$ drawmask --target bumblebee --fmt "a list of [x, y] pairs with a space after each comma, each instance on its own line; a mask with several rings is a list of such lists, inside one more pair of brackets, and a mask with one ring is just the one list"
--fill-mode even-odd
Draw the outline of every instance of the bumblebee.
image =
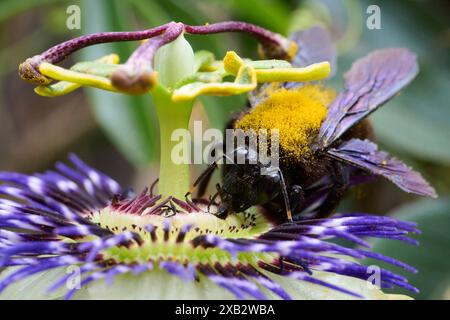
[[[378, 175], [386, 178], [405, 191], [425, 196], [436, 197], [435, 191], [420, 175], [402, 162], [377, 149], [370, 124], [366, 117], [390, 99], [415, 78], [418, 72], [417, 56], [405, 49], [387, 49], [374, 52], [355, 62], [345, 76], [344, 91], [338, 94], [320, 84], [290, 82], [265, 85], [250, 95], [249, 103], [245, 111], [231, 118], [225, 129], [259, 130], [279, 129], [280, 164], [278, 168], [262, 176], [261, 169], [269, 166], [258, 161], [252, 164], [248, 160], [245, 164], [225, 163], [222, 167], [222, 183], [217, 185], [217, 192], [211, 200], [221, 197], [217, 215], [222, 218], [232, 213], [241, 212], [255, 205], [261, 206], [267, 217], [276, 224], [303, 218], [322, 218], [332, 213], [350, 186], [369, 180]], [[329, 61], [333, 70], [335, 63], [335, 51], [330, 38], [326, 31], [318, 26], [293, 35], [291, 39], [297, 43], [299, 51], [292, 62], [293, 66], [300, 67], [323, 61]], [[243, 157], [247, 160], [257, 158], [258, 148], [246, 142], [245, 146], [223, 154], [228, 158]], [[217, 166], [217, 162], [212, 162], [194, 184], [201, 196]]]

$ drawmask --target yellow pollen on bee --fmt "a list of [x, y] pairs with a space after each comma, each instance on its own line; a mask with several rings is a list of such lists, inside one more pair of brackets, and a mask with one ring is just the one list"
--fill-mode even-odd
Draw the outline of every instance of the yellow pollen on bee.
[[270, 92], [268, 98], [257, 106], [251, 112], [246, 115], [236, 123], [236, 128], [244, 130], [254, 129], [257, 133], [259, 129], [264, 129], [269, 131], [274, 128], [279, 130], [279, 144], [282, 155], [293, 160], [298, 159], [310, 150], [310, 145], [313, 139], [318, 133], [321, 125], [327, 113], [327, 106], [335, 99], [336, 95], [335, 91], [318, 85], [307, 85], [303, 87], [289, 90], [283, 88]]

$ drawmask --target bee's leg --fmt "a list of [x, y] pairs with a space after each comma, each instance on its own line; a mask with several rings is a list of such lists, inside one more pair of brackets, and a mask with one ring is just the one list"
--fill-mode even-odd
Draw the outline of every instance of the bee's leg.
[[289, 195], [288, 197], [287, 189], [283, 175], [280, 169], [278, 168], [277, 170], [279, 178], [279, 182], [281, 191], [284, 201], [286, 213], [289, 225], [293, 223], [292, 215], [292, 212], [290, 204]]
[[[217, 167], [217, 162], [224, 157], [217, 157], [216, 154], [216, 147], [218, 146], [222, 146], [222, 142], [218, 143], [216, 143], [212, 148], [211, 152], [211, 156], [215, 159], [202, 174], [198, 177], [193, 186], [191, 189], [195, 188], [198, 185], [197, 189], [196, 198], [202, 198], [204, 195], [214, 172]], [[211, 166], [212, 168], [209, 167]]]
[[198, 181], [196, 187], [197, 191], [195, 197], [198, 198], [202, 198], [205, 194], [215, 170], [217, 168], [217, 164], [212, 170], [205, 171], [197, 180], [199, 180], [200, 178], [200, 181]]
[[223, 203], [223, 199], [224, 192], [222, 188], [218, 182], [216, 185], [216, 187], [218, 196], [221, 198], [222, 203], [223, 204], [219, 206], [218, 211], [215, 215], [217, 217], [221, 219], [226, 219], [229, 214], [233, 213], [233, 212], [228, 206], [224, 206]]
[[[230, 164], [236, 165], [232, 159], [229, 154], [222, 153], [221, 155], [216, 156], [214, 148], [212, 157], [216, 157], [215, 158], [202, 173], [196, 180], [190, 189], [185, 195], [185, 199], [186, 198], [191, 195], [197, 190], [196, 198], [202, 198], [208, 186], [215, 169], [217, 169], [219, 161], [223, 159], [227, 159]], [[240, 148], [232, 151], [233, 153]], [[222, 145], [220, 142], [216, 145]]]
[[298, 185], [294, 185], [291, 189], [290, 194], [290, 199], [292, 212], [296, 213], [297, 208], [299, 208], [303, 203], [305, 199], [304, 192], [302, 187]]
[[[216, 160], [209, 165], [208, 166], [206, 170], [201, 173], [201, 174], [196, 180], [190, 189], [185, 195], [186, 199], [196, 191], [200, 183], [200, 189], [206, 190], [207, 185], [208, 185], [212, 175], [214, 171], [218, 166]], [[205, 182], [201, 182], [205, 180], [206, 182], [206, 186], [205, 184], [204, 186]], [[203, 195], [204, 194], [200, 195], [203, 196]]]
[[338, 205], [340, 201], [343, 197], [348, 188], [349, 182], [349, 172], [348, 168], [341, 163], [333, 161], [329, 166], [329, 171], [331, 179], [333, 184], [325, 201], [320, 207], [318, 214], [318, 218], [329, 216], [332, 212]]
[[330, 174], [331, 172], [331, 178], [334, 184], [335, 188], [341, 192], [345, 191], [348, 188], [350, 176], [349, 178], [349, 171], [347, 167], [345, 167], [342, 163], [336, 162], [332, 162]]
[[216, 157], [216, 149], [218, 146], [222, 146], [222, 143], [216, 143], [212, 148], [211, 155], [214, 159], [208, 166], [199, 176], [189, 190], [185, 195], [186, 200], [189, 195], [191, 195], [197, 190], [196, 198], [201, 198], [204, 194], [208, 186], [213, 173], [218, 166], [217, 162], [224, 157], [222, 156]]

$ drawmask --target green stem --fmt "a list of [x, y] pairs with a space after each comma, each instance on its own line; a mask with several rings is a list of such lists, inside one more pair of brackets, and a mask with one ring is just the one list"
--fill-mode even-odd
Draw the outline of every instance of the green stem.
[[178, 129], [189, 129], [189, 121], [193, 105], [193, 101], [175, 103], [171, 99], [171, 95], [164, 87], [157, 85], [153, 91], [152, 96], [154, 100], [159, 121], [160, 129], [161, 153], [160, 162], [160, 168], [158, 190], [163, 197], [172, 196], [180, 199], [184, 199], [184, 195], [188, 192], [190, 185], [189, 163], [185, 163], [179, 164], [174, 162], [172, 158], [172, 151], [175, 146], [181, 142], [177, 141], [172, 141], [171, 137], [173, 132]]

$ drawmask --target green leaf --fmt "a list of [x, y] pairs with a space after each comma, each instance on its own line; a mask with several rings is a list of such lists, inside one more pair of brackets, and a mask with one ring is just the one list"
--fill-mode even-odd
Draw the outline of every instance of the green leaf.
[[237, 0], [231, 1], [220, 1], [220, 5], [225, 7], [237, 15], [241, 17], [242, 20], [263, 26], [275, 32], [283, 34], [287, 31], [287, 21], [286, 17], [288, 17], [292, 9], [286, 2], [274, 0], [247, 0], [245, 1]]
[[[2, 1], [0, 4], [0, 23], [8, 19], [21, 12], [31, 10], [39, 6], [43, 6], [59, 2], [62, 2], [59, 0], [24, 0], [20, 1]], [[67, 2], [69, 5], [69, 0]], [[70, 3], [71, 5], [75, 3]]]
[[[113, 142], [128, 159], [135, 164], [146, 164], [157, 159], [159, 155], [159, 134], [157, 118], [149, 95], [145, 96], [130, 96], [89, 89], [88, 94], [95, 114], [99, 123]], [[101, 0], [95, 1], [83, 0], [84, 15], [82, 21], [84, 22], [83, 33], [118, 30], [122, 31], [135, 29], [131, 22], [131, 18], [127, 14], [131, 10], [125, 2]], [[123, 63], [138, 43], [116, 43], [90, 47], [82, 51], [83, 60], [92, 60], [109, 53], [117, 52], [120, 56]]]
[[162, 8], [160, 3], [158, 3], [159, 1], [135, 0], [128, 0], [131, 6], [135, 9], [137, 14], [150, 24], [155, 26], [164, 24], [172, 20], [170, 15], [167, 11]]
[[[450, 119], [450, 114], [446, 116], [441, 114], [440, 119], [430, 114], [425, 115], [427, 109], [426, 102], [416, 95], [409, 97], [405, 97], [409, 93], [405, 93], [404, 99], [390, 103], [389, 107], [374, 114], [372, 118], [378, 138], [391, 149], [406, 152], [420, 159], [448, 165], [450, 162], [450, 133], [448, 129], [448, 119]], [[443, 110], [443, 113], [449, 113]]]
[[402, 220], [413, 221], [418, 223], [418, 228], [422, 231], [421, 235], [413, 236], [421, 242], [419, 247], [412, 246], [402, 243], [389, 240], [377, 240], [373, 242], [373, 251], [386, 255], [407, 263], [420, 271], [415, 275], [377, 261], [368, 259], [365, 263], [379, 265], [397, 271], [408, 278], [410, 283], [415, 286], [420, 290], [420, 294], [413, 294], [401, 289], [388, 290], [391, 292], [408, 294], [416, 298], [423, 299], [442, 299], [444, 294], [450, 287], [450, 258], [448, 254], [448, 246], [450, 242], [450, 234], [448, 230], [450, 223], [450, 198], [438, 200], [421, 200], [411, 204], [404, 206], [393, 212], [393, 216]]

